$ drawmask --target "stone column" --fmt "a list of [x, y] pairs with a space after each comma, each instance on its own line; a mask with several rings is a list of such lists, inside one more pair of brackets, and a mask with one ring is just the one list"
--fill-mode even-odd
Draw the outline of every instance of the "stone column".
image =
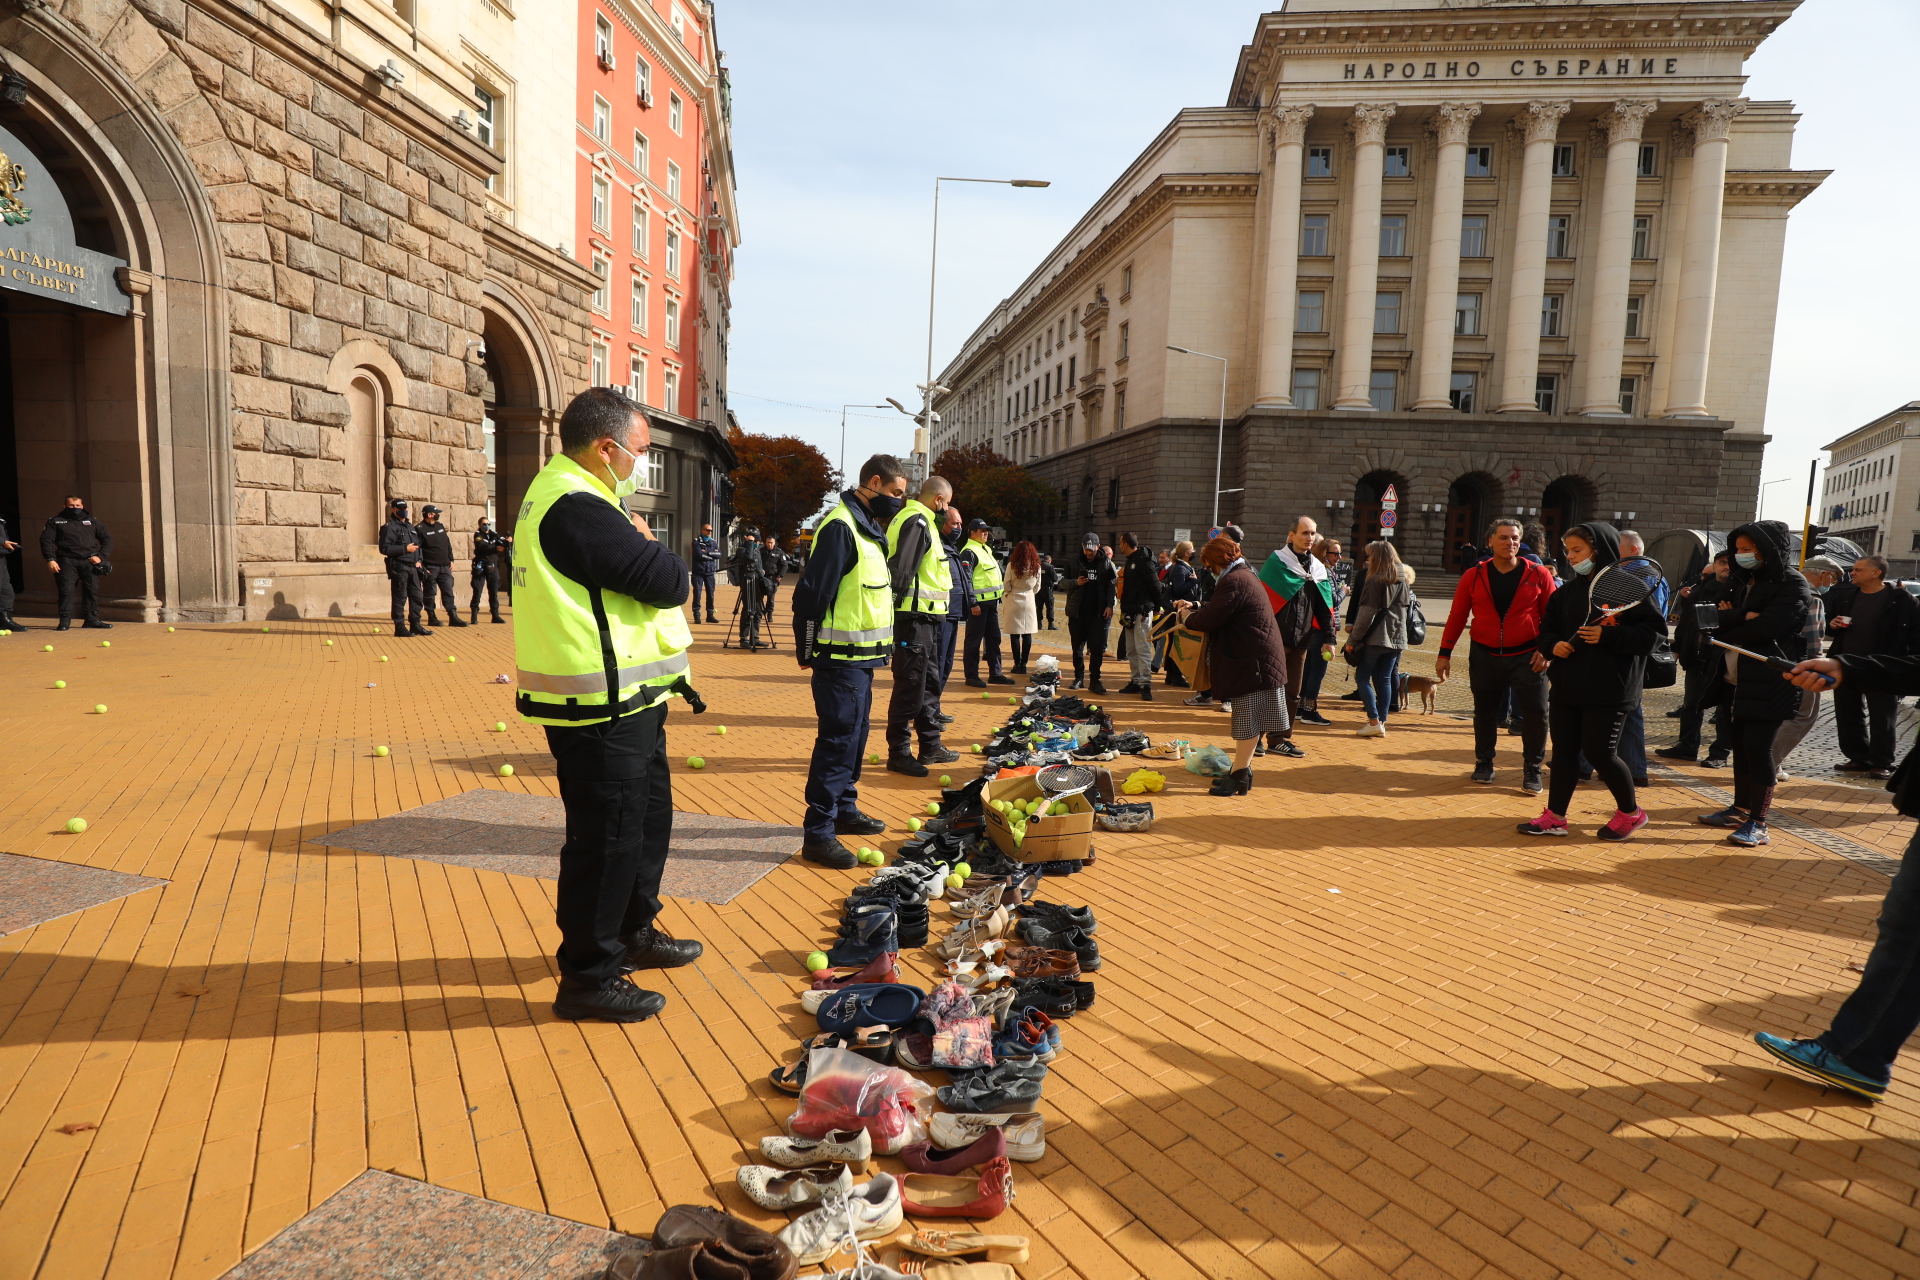
[[1560, 121], [1570, 109], [1570, 101], [1529, 102], [1513, 123], [1525, 142], [1508, 301], [1503, 384], [1498, 412], [1534, 412], [1546, 255], [1546, 234], [1552, 187], [1552, 152]]
[[1598, 121], [1608, 140], [1595, 272], [1585, 345], [1587, 350], [1587, 379], [1581, 415], [1620, 415], [1619, 386], [1624, 350], [1624, 325], [1631, 270], [1633, 225], [1637, 191], [1638, 150], [1645, 120], [1658, 104], [1647, 100], [1617, 101]]
[[1705, 400], [1714, 313], [1728, 143], [1731, 121], [1747, 107], [1743, 101], [1727, 99], [1706, 100], [1685, 119], [1694, 132], [1694, 149], [1672, 359], [1674, 365], [1665, 417], [1710, 416]]
[[1448, 409], [1458, 289], [1466, 146], [1473, 120], [1481, 113], [1479, 104], [1441, 104], [1428, 124], [1438, 145], [1427, 259], [1427, 285], [1421, 342], [1419, 348], [1420, 374], [1414, 410]]
[[1369, 394], [1378, 275], [1380, 207], [1382, 190], [1384, 133], [1397, 108], [1395, 104], [1363, 104], [1355, 107], [1347, 125], [1355, 141], [1352, 182], [1348, 203], [1349, 230], [1346, 254], [1342, 329], [1337, 354], [1334, 409], [1372, 410]]
[[1309, 104], [1273, 106], [1266, 127], [1273, 156], [1268, 205], [1268, 241], [1256, 404], [1291, 409], [1290, 384], [1295, 332], [1304, 133], [1315, 108]]

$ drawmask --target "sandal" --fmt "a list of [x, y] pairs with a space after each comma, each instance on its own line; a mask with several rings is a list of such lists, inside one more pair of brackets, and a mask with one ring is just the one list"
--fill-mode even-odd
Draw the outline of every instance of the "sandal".
[[1021, 1235], [991, 1235], [974, 1231], [945, 1231], [924, 1229], [901, 1234], [894, 1242], [904, 1251], [936, 1258], [955, 1258], [974, 1253], [985, 1253], [987, 1261], [1010, 1264], [1026, 1263], [1029, 1258], [1029, 1238]]

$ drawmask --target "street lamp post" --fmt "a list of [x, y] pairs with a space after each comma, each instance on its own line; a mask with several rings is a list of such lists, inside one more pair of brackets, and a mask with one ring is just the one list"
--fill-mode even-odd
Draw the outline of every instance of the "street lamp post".
[[847, 411], [853, 408], [868, 408], [883, 409], [890, 406], [883, 404], [879, 405], [854, 404], [842, 406], [842, 414], [840, 440], [840, 447], [839, 468], [843, 481], [846, 477], [845, 465], [846, 422]]
[[930, 475], [931, 428], [935, 421], [932, 406], [934, 394], [949, 390], [936, 384], [933, 375], [935, 301], [937, 284], [938, 219], [939, 214], [940, 184], [945, 181], [997, 184], [1023, 188], [1044, 188], [1050, 186], [1050, 181], [1031, 179], [989, 179], [954, 177], [936, 177], [934, 199], [930, 262], [929, 313], [926, 358], [926, 378], [921, 387], [923, 394], [923, 411], [917, 423], [928, 433], [928, 445], [925, 465]]
[[1211, 528], [1217, 529], [1219, 525], [1218, 514], [1224, 443], [1224, 416], [1226, 401], [1228, 363], [1227, 358], [1168, 344], [1167, 349], [1180, 353], [1217, 360], [1222, 363], [1218, 426], [1216, 449], [1216, 469]]

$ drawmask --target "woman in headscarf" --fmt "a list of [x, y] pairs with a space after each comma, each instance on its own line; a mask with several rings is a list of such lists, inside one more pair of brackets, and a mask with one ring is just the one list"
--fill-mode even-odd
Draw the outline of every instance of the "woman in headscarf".
[[1563, 548], [1573, 576], [1548, 600], [1533, 667], [1549, 672], [1550, 694], [1549, 723], [1552, 757], [1547, 807], [1534, 821], [1518, 825], [1521, 834], [1563, 836], [1569, 834], [1567, 817], [1583, 754], [1609, 788], [1617, 805], [1615, 815], [1597, 833], [1601, 839], [1626, 840], [1649, 820], [1637, 801], [1632, 774], [1616, 752], [1626, 717], [1640, 701], [1647, 658], [1666, 631], [1666, 621], [1647, 599], [1610, 616], [1589, 602], [1595, 583], [1619, 563], [1619, 533], [1611, 524], [1595, 521], [1575, 526], [1563, 536]]
[[1285, 694], [1289, 667], [1268, 594], [1243, 558], [1240, 544], [1223, 534], [1210, 540], [1200, 551], [1202, 566], [1217, 577], [1211, 596], [1203, 607], [1186, 600], [1175, 602], [1184, 626], [1208, 634], [1207, 652], [1214, 696], [1231, 704], [1235, 753], [1232, 772], [1216, 780], [1209, 793], [1218, 796], [1246, 795], [1252, 784], [1250, 762], [1263, 734], [1285, 732], [1289, 725]]

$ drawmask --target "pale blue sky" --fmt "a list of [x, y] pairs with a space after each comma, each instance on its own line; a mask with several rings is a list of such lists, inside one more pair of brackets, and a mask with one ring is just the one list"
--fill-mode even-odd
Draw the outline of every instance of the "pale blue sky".
[[[734, 81], [734, 136], [744, 237], [734, 289], [733, 407], [747, 429], [803, 435], [839, 458], [839, 404], [896, 398], [916, 408], [925, 358], [928, 239], [933, 175], [1049, 178], [1047, 190], [965, 185], [944, 188], [936, 369], [994, 304], [1008, 294], [1179, 108], [1222, 103], [1239, 50], [1267, 5], [1210, 0], [1052, 0], [1048, 3], [844, 3], [826, 8], [783, 0], [719, 0], [717, 25]], [[1799, 478], [1768, 488], [1765, 514], [1799, 522], [1807, 461], [1830, 439], [1920, 394], [1920, 256], [1913, 228], [1920, 178], [1908, 117], [1911, 51], [1920, 45], [1920, 7], [1907, 0], [1809, 0], [1749, 64], [1749, 97], [1793, 99], [1802, 112], [1794, 164], [1837, 172], [1792, 215], [1767, 428], [1774, 435], [1763, 478]], [[906, 420], [891, 412], [849, 419], [846, 450], [854, 463], [876, 448], [907, 449]], [[829, 407], [827, 415], [751, 397]]]

